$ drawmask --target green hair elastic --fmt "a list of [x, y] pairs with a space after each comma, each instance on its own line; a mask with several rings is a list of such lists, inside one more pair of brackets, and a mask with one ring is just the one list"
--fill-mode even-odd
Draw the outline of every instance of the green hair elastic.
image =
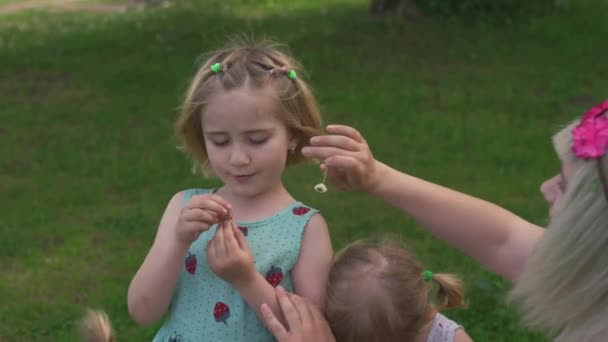
[[287, 75], [289, 79], [294, 80], [297, 78], [297, 74], [295, 70], [291, 69], [288, 73]]
[[217, 62], [219, 63], [214, 63], [210, 68], [212, 72], [217, 73], [221, 72], [222, 70], [221, 63]]
[[424, 270], [422, 274], [424, 279], [426, 282], [430, 282], [433, 278], [433, 272], [429, 270]]

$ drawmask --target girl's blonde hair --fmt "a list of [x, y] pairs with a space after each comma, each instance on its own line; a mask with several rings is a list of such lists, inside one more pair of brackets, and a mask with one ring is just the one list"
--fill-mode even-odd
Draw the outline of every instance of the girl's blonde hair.
[[435, 307], [430, 302], [431, 283], [424, 281], [422, 267], [405, 246], [388, 241], [380, 242], [358, 241], [351, 244], [337, 254], [330, 271], [327, 290], [327, 317], [337, 341], [346, 342], [363, 341], [367, 342], [380, 341], [387, 342], [412, 340], [431, 317], [434, 309], [438, 311], [454, 307], [465, 307], [462, 282], [455, 276], [450, 274], [433, 274], [432, 281], [438, 285], [438, 290], [434, 297]]
[[[556, 151], [562, 161], [573, 163], [575, 171], [567, 181], [565, 193], [556, 205], [548, 227], [510, 293], [510, 299], [519, 306], [525, 324], [545, 331], [556, 337], [554, 341], [593, 341], [605, 339], [608, 332], [608, 201], [605, 197], [599, 177], [597, 160], [582, 160], [577, 158], [572, 151], [572, 129], [578, 124], [577, 120], [561, 130], [553, 139]], [[605, 157], [601, 160], [604, 170], [608, 170], [608, 163]]]
[[[302, 70], [298, 62], [282, 51], [280, 46], [271, 42], [247, 43], [241, 40], [234, 40], [225, 48], [215, 52], [203, 63], [191, 81], [184, 100], [181, 111], [175, 123], [175, 132], [181, 143], [181, 147], [190, 157], [203, 174], [209, 174], [208, 158], [202, 130], [201, 117], [211, 98], [216, 94], [242, 88], [254, 90], [271, 90], [263, 94], [272, 94], [279, 107], [277, 118], [283, 122], [297, 142], [295, 149], [288, 155], [287, 164], [293, 164], [304, 159], [300, 151], [302, 146], [308, 143], [310, 137], [321, 133], [321, 117], [319, 107], [308, 85], [302, 78]], [[211, 67], [217, 63], [221, 63], [217, 72], [212, 71]], [[291, 69], [298, 74], [295, 78], [288, 76]]]

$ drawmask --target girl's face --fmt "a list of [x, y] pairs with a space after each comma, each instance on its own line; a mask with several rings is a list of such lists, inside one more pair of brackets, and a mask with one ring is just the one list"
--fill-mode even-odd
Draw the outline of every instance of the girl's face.
[[555, 206], [562, 197], [565, 192], [566, 187], [569, 179], [571, 179], [574, 171], [574, 167], [573, 163], [569, 162], [562, 162], [561, 170], [560, 173], [548, 179], [541, 184], [540, 190], [550, 207], [550, 213], [552, 213]]
[[276, 116], [278, 102], [264, 90], [252, 90], [241, 88], [225, 92], [219, 93], [211, 98], [202, 116], [202, 122], [203, 132], [208, 158], [213, 171], [233, 194], [246, 197], [254, 197], [275, 189], [282, 187], [281, 176], [285, 166], [289, 150], [296, 146], [296, 140], [291, 138], [287, 128]]

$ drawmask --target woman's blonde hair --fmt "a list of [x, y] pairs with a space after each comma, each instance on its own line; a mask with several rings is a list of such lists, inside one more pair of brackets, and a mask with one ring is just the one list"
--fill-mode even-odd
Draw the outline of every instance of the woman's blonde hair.
[[337, 341], [344, 342], [364, 341], [369, 342], [380, 341], [387, 342], [412, 340], [431, 317], [433, 308], [430, 298], [431, 284], [436, 282], [438, 289], [434, 299], [436, 311], [454, 307], [465, 307], [462, 282], [454, 275], [437, 273], [432, 275], [432, 283], [424, 280], [422, 266], [404, 245], [386, 241], [380, 242], [358, 241], [351, 244], [337, 254], [330, 271], [327, 290], [327, 318]]
[[[555, 337], [555, 341], [594, 341], [605, 339], [608, 332], [608, 201], [605, 196], [599, 176], [597, 160], [582, 160], [577, 158], [572, 151], [572, 129], [578, 124], [577, 120], [561, 130], [553, 139], [556, 151], [562, 161], [572, 163], [575, 170], [572, 175], [566, 182], [565, 194], [556, 204], [548, 227], [510, 293], [510, 298], [521, 310], [523, 320], [526, 325], [543, 330]], [[608, 170], [608, 163], [604, 157], [601, 161], [604, 170]]]
[[[286, 126], [291, 135], [296, 139], [297, 145], [287, 159], [288, 166], [304, 159], [300, 151], [302, 146], [308, 143], [309, 138], [321, 133], [321, 117], [318, 105], [308, 85], [302, 78], [303, 71], [297, 61], [281, 50], [281, 46], [272, 42], [248, 43], [236, 38], [226, 47], [213, 53], [200, 67], [190, 83], [179, 115], [175, 123], [175, 132], [181, 143], [181, 147], [193, 161], [196, 167], [204, 174], [209, 174], [208, 158], [202, 130], [201, 117], [211, 98], [216, 94], [242, 88], [257, 90], [271, 90], [267, 94], [272, 94], [278, 105], [279, 113], [274, 113]], [[217, 72], [212, 71], [210, 67], [220, 62]], [[296, 78], [289, 74], [292, 70], [297, 74]]]

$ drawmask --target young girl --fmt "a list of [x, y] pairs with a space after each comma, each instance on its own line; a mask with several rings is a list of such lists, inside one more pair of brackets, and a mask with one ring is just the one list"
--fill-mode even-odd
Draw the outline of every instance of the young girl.
[[582, 118], [562, 129], [554, 138], [554, 145], [563, 164], [559, 174], [543, 183], [541, 190], [551, 207], [549, 229], [543, 229], [493, 204], [402, 173], [375, 160], [362, 136], [353, 128], [345, 126], [331, 126], [327, 128], [330, 135], [316, 137], [311, 140], [312, 147], [302, 152], [307, 156], [323, 160], [322, 168], [326, 169], [328, 178], [343, 189], [366, 191], [414, 217], [438, 237], [447, 241], [480, 261], [492, 270], [515, 282], [511, 297], [521, 308], [525, 324], [545, 330], [558, 341], [605, 341], [608, 332], [608, 162], [605, 157], [608, 140], [608, 100], [583, 114]]
[[202, 66], [192, 80], [176, 124], [176, 130], [185, 150], [202, 172], [218, 176], [224, 185], [215, 189], [190, 189], [176, 193], [169, 202], [161, 220], [153, 245], [133, 279], [128, 291], [128, 305], [131, 316], [140, 324], [152, 324], [166, 314], [166, 319], [153, 341], [269, 341], [273, 338], [256, 315], [261, 302], [268, 303], [273, 310], [278, 309], [273, 288], [280, 284], [323, 307], [325, 302], [325, 286], [332, 255], [331, 244], [325, 221], [315, 210], [295, 200], [283, 186], [282, 177], [285, 166], [303, 160], [300, 149], [320, 128], [319, 109], [305, 82], [296, 75], [297, 63], [273, 45], [233, 45], [212, 55]]
[[[433, 273], [423, 268], [404, 246], [388, 243], [377, 244], [366, 242], [354, 242], [337, 255], [330, 272], [327, 290], [327, 318], [337, 341], [344, 342], [402, 341], [429, 342], [471, 341], [461, 327], [441, 314], [440, 310], [458, 307], [464, 307], [463, 288], [458, 278], [450, 274]], [[438, 289], [432, 306], [430, 299], [431, 285], [437, 285]]]
[[[326, 313], [333, 335], [321, 328], [308, 332], [306, 336], [289, 322], [292, 336], [288, 338], [282, 331], [283, 327], [266, 307], [262, 307], [268, 325], [280, 342], [285, 341], [313, 340], [321, 342], [335, 339], [340, 342], [408, 341], [417, 342], [466, 342], [471, 340], [461, 326], [441, 314], [440, 310], [457, 307], [464, 307], [463, 288], [459, 279], [451, 274], [434, 273], [423, 268], [404, 246], [393, 243], [374, 243], [359, 241], [351, 244], [337, 254], [330, 271], [327, 290], [327, 308]], [[431, 294], [433, 287], [438, 288], [432, 301]], [[281, 303], [285, 313], [294, 310], [285, 308], [285, 304]], [[310, 315], [307, 323], [301, 325], [308, 325], [314, 321]], [[296, 301], [301, 300], [294, 296], [290, 297]]]

